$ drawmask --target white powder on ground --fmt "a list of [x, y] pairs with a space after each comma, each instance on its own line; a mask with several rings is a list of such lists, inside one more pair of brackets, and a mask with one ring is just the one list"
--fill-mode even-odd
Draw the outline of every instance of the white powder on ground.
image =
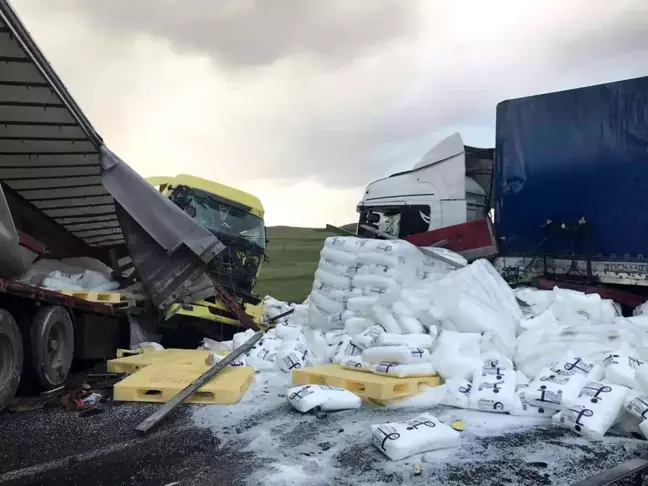
[[[281, 372], [262, 372], [256, 374], [255, 381], [239, 404], [224, 406], [192, 406], [192, 417], [197, 424], [209, 428], [230, 447], [241, 447], [241, 452], [252, 452], [257, 460], [251, 468], [248, 484], [286, 485], [369, 484], [537, 484], [529, 479], [529, 474], [556, 484], [567, 484], [595, 473], [638, 454], [648, 452], [648, 442], [618, 437], [607, 437], [602, 441], [592, 441], [561, 429], [534, 417], [514, 416], [441, 406], [428, 407], [423, 400], [423, 408], [391, 409], [364, 403], [361, 409], [316, 414], [312, 412], [301, 414], [290, 407], [285, 396], [286, 391], [291, 385], [290, 376]], [[461, 420], [465, 425], [459, 448], [416, 455], [402, 461], [390, 461], [371, 444], [370, 424], [405, 421], [424, 411], [428, 411], [445, 423]], [[422, 474], [414, 475], [415, 464], [421, 464]]]

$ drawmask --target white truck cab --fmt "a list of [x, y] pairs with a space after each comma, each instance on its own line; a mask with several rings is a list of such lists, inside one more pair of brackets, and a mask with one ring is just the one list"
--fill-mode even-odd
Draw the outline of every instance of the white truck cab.
[[434, 146], [411, 170], [397, 173], [369, 184], [357, 209], [359, 214], [358, 235], [372, 236], [360, 226], [367, 225], [393, 236], [401, 238], [405, 236], [459, 224], [487, 217], [489, 208], [494, 150], [476, 148], [465, 146], [459, 133], [455, 133]]

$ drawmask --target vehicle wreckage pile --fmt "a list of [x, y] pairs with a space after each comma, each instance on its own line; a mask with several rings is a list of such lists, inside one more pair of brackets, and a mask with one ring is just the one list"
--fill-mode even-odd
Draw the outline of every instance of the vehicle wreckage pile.
[[[288, 401], [302, 413], [312, 409], [335, 410], [360, 407], [362, 403], [358, 390], [327, 386], [325, 381], [305, 382], [294, 378], [305, 368], [333, 364], [334, 369], [404, 379], [440, 376], [444, 383], [418, 391], [429, 398], [423, 401], [400, 397], [398, 401], [430, 406], [439, 404], [488, 412], [544, 417], [559, 426], [589, 437], [600, 437], [619, 421], [648, 435], [648, 315], [621, 317], [619, 305], [595, 295], [557, 288], [550, 292], [528, 288], [512, 290], [487, 260], [479, 260], [467, 265], [462, 257], [446, 250], [429, 249], [464, 265], [458, 269], [424, 253], [406, 241], [363, 240], [355, 237], [330, 237], [325, 241], [311, 294], [304, 304], [289, 304], [265, 297], [265, 315], [269, 319], [294, 308], [294, 313], [282, 318], [247, 355], [244, 362], [258, 371], [279, 369], [293, 375], [293, 381], [302, 385], [288, 390]], [[427, 412], [405, 423], [378, 424], [373, 427], [373, 443], [394, 461], [412, 454], [455, 445], [459, 434]], [[231, 351], [246, 341], [252, 331], [236, 334], [233, 341], [204, 345], [219, 351]]]

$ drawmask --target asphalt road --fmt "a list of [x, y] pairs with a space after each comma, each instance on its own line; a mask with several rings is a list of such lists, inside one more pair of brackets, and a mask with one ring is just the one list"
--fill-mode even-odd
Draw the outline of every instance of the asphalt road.
[[[321, 416], [297, 414], [286, 406], [281, 405], [223, 425], [219, 430], [198, 425], [191, 415], [191, 406], [186, 406], [150, 434], [141, 437], [132, 429], [154, 409], [154, 405], [108, 403], [103, 414], [81, 418], [78, 413], [52, 409], [16, 414], [0, 414], [0, 485], [126, 485], [159, 486], [171, 484], [192, 485], [217, 485], [258, 484], [258, 471], [267, 471], [267, 482], [271, 484], [461, 484], [469, 485], [508, 484], [540, 485], [569, 484], [575, 479], [583, 478], [631, 458], [648, 452], [648, 441], [613, 436], [609, 441], [585, 442], [571, 441], [575, 435], [548, 424], [527, 431], [490, 437], [473, 437], [469, 447], [442, 459], [443, 465], [423, 463], [423, 474], [415, 476], [410, 462], [391, 463], [363, 438], [344, 437], [344, 428], [337, 431], [344, 440], [339, 448], [328, 451], [333, 445], [318, 436], [342, 423], [356, 423], [365, 412], [359, 410]], [[251, 442], [263, 423], [280, 423], [272, 428], [276, 438], [276, 456], [288, 464], [297, 462], [312, 468], [314, 481], [307, 483], [299, 479], [274, 481], [270, 461], [273, 451], [263, 455], [241, 451]], [[557, 448], [558, 453], [552, 455], [559, 465], [528, 452], [547, 447]], [[322, 472], [317, 459], [330, 452], [331, 469]], [[394, 412], [379, 410], [377, 414], [386, 416]], [[325, 480], [320, 481], [323, 473], [329, 474]]]

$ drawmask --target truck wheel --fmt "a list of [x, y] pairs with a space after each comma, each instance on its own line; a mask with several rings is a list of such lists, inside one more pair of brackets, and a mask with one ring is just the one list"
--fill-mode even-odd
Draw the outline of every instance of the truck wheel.
[[33, 377], [37, 385], [42, 389], [51, 389], [63, 384], [68, 375], [74, 356], [74, 329], [70, 315], [64, 307], [58, 306], [43, 307], [32, 319], [30, 332], [31, 344], [30, 348]]
[[9, 312], [0, 308], [0, 412], [9, 402], [14, 397], [19, 385], [23, 367], [23, 345], [20, 331], [14, 319]]

